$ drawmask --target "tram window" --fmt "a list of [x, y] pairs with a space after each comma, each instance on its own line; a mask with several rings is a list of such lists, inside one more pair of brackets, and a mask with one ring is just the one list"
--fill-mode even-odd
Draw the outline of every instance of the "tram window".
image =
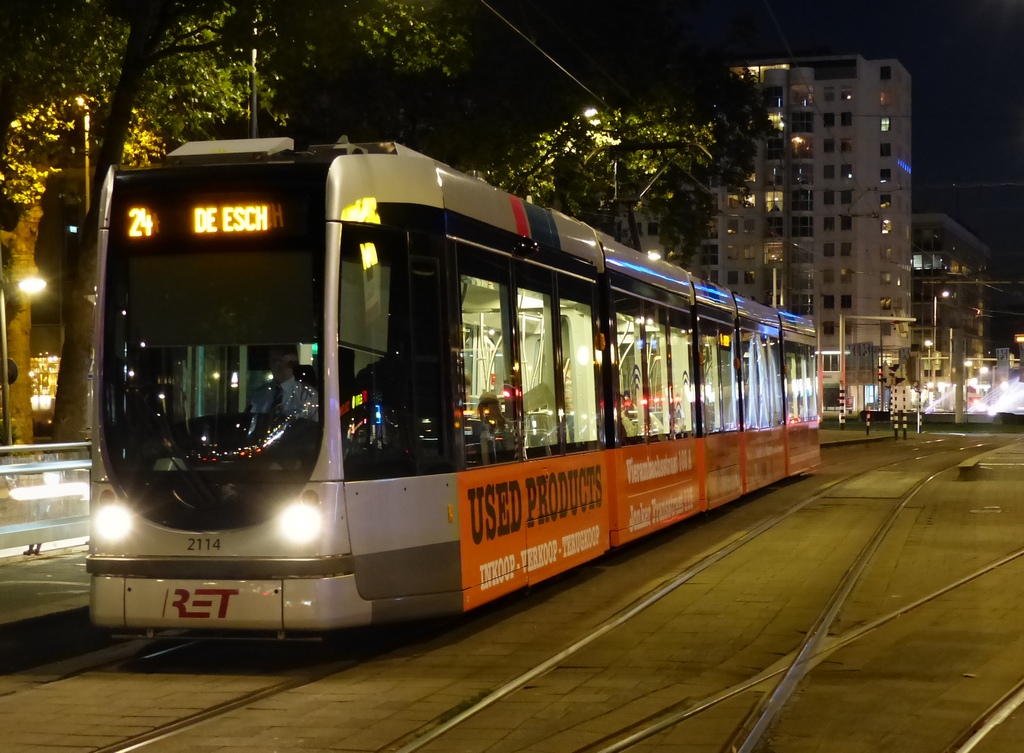
[[704, 319], [700, 328], [701, 356], [703, 383], [704, 425], [705, 432], [734, 430], [738, 428], [738, 424], [736, 372], [734, 366], [735, 354], [734, 331], [732, 327]]
[[795, 343], [785, 343], [788, 421], [813, 420], [817, 413], [817, 387], [815, 359], [812, 346]]
[[[527, 456], [550, 453], [552, 447], [557, 448], [559, 444], [559, 414], [556, 402], [554, 346], [552, 327], [553, 316], [552, 297], [549, 293], [520, 287], [517, 291], [516, 300], [520, 345], [520, 376], [523, 398], [524, 440]], [[550, 283], [550, 274], [545, 275]]]
[[[463, 426], [466, 464], [472, 466], [515, 460], [516, 454], [517, 402], [515, 398], [516, 384], [512, 379], [511, 318], [507, 282], [465, 275], [460, 276], [461, 320], [461, 355], [464, 372], [466, 394]], [[496, 271], [507, 280], [507, 269]]]
[[766, 335], [743, 330], [742, 338], [743, 393], [744, 397], [744, 426], [751, 428], [766, 428], [779, 424], [781, 420], [781, 386], [778, 367], [778, 341]]
[[644, 403], [642, 358], [641, 351], [643, 347], [643, 302], [624, 295], [616, 299], [616, 340], [618, 367], [618, 395], [617, 410], [620, 435], [624, 443], [635, 443], [643, 441], [646, 421]]
[[561, 325], [560, 339], [562, 362], [560, 378], [564, 386], [564, 406], [566, 433], [568, 447], [586, 449], [599, 439], [599, 409], [594, 345], [593, 284], [575, 280], [562, 276], [559, 280], [559, 306]]
[[413, 366], [409, 344], [410, 320], [406, 246], [404, 234], [383, 229], [346, 225], [342, 231], [341, 280], [339, 299], [339, 377], [343, 450], [346, 479], [361, 479], [416, 474], [414, 438], [415, 422], [410, 395]]
[[678, 438], [693, 433], [693, 408], [695, 397], [690, 370], [692, 362], [692, 351], [693, 345], [692, 330], [685, 325], [683, 312], [671, 311], [670, 342], [670, 365], [673, 432]]
[[649, 421], [649, 435], [655, 437], [667, 437], [671, 429], [671, 397], [669, 387], [669, 376], [667, 327], [662, 320], [664, 312], [660, 308], [648, 303], [645, 307], [647, 315], [644, 321], [644, 348], [647, 371], [647, 398]]

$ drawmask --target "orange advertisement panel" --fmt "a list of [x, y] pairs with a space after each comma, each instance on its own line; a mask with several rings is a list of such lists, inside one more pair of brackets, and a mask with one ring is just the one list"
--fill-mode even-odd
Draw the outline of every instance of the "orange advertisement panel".
[[624, 447], [614, 451], [614, 494], [611, 501], [610, 520], [612, 546], [618, 546], [679, 521], [700, 511], [700, 480], [698, 450], [698, 439], [682, 439], [674, 441]]
[[811, 422], [794, 422], [787, 425], [787, 432], [788, 472], [791, 475], [812, 470], [820, 465], [820, 449], [819, 424], [816, 420]]
[[739, 498], [742, 493], [741, 442], [740, 432], [723, 432], [708, 435], [703, 439], [706, 468], [706, 504], [709, 509]]
[[527, 585], [555, 575], [605, 552], [608, 548], [608, 474], [602, 452], [577, 455], [486, 467], [458, 474], [462, 580], [465, 608], [469, 609]]
[[783, 425], [775, 428], [747, 430], [743, 433], [745, 468], [744, 481], [744, 493], [764, 487], [784, 477], [786, 473], [785, 430]]

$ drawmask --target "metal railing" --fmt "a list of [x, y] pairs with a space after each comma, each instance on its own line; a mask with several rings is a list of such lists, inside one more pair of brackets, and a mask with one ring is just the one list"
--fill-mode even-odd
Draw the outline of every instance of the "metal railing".
[[41, 543], [88, 537], [89, 528], [89, 478], [91, 445], [87, 442], [0, 446], [0, 550], [25, 546], [28, 553], [37, 552]]

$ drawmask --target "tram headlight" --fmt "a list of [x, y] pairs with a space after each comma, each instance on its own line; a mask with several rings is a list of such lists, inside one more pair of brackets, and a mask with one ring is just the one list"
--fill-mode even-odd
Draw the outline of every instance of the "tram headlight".
[[125, 538], [131, 530], [132, 520], [129, 510], [121, 504], [114, 503], [102, 506], [97, 512], [94, 518], [95, 533], [102, 539], [113, 542], [119, 541]]
[[322, 531], [322, 517], [319, 507], [303, 502], [295, 502], [286, 507], [279, 516], [279, 524], [282, 535], [291, 542], [299, 544], [307, 543], [315, 539]]

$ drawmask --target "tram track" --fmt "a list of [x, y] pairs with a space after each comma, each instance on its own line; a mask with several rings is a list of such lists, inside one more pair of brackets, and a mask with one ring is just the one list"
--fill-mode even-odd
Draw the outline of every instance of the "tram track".
[[[615, 615], [569, 647], [538, 664], [456, 714], [447, 713], [411, 734], [397, 739], [378, 749], [406, 753], [424, 748], [483, 711], [496, 705], [542, 675], [557, 667], [570, 656], [625, 625], [652, 605], [702, 572], [721, 562], [785, 520], [819, 500], [839, 486], [866, 475], [907, 461], [903, 459], [870, 470], [851, 473], [818, 485], [805, 498], [709, 554], [634, 601], [631, 606]], [[121, 753], [148, 748], [161, 741], [196, 728], [231, 712], [341, 674], [358, 665], [365, 657], [352, 657], [307, 668], [288, 671], [284, 679], [266, 684], [137, 734], [97, 748], [95, 753]], [[725, 690], [687, 709], [651, 722], [651, 729], [656, 724], [677, 724], [708, 708], [779, 677], [786, 671], [785, 667], [768, 668], [741, 684]], [[926, 602], [922, 599], [858, 629], [839, 636], [827, 636], [805, 655], [804, 660], [814, 665], [833, 651]], [[934, 454], [965, 449], [940, 446]], [[984, 574], [980, 572], [949, 588], [954, 588]], [[1008, 562], [1024, 554], [1022, 550], [1004, 559]], [[590, 745], [578, 750], [595, 751], [600, 749]], [[624, 750], [629, 748], [607, 747], [601, 751]], [[628, 731], [631, 736], [639, 732], [634, 728]], [[942, 593], [935, 593], [928, 598], [938, 598]], [[775, 664], [784, 664], [792, 656]], [[382, 647], [375, 655], [388, 649]]]

